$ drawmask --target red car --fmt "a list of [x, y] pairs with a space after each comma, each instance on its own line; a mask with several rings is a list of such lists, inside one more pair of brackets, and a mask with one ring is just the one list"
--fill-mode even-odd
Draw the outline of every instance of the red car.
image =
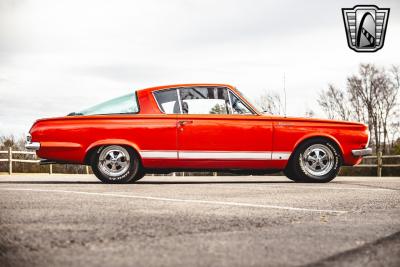
[[143, 89], [76, 113], [72, 113], [65, 117], [42, 119], [35, 122], [27, 139], [26, 148], [35, 150], [43, 162], [82, 164], [91, 165], [94, 173], [101, 181], [109, 183], [125, 183], [135, 181], [141, 178], [147, 173], [167, 173], [175, 171], [193, 171], [197, 170], [220, 171], [255, 174], [283, 171], [288, 178], [300, 182], [327, 182], [336, 177], [342, 165], [350, 166], [360, 163], [362, 156], [371, 154], [371, 149], [367, 148], [369, 140], [369, 133], [366, 125], [360, 123], [315, 119], [279, 117], [261, 114], [254, 106], [247, 101], [235, 87], [223, 84], [181, 84]]

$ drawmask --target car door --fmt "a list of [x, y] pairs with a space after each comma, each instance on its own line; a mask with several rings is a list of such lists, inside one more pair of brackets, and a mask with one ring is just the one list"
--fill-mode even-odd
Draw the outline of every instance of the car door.
[[140, 131], [132, 133], [137, 136], [139, 133], [145, 142], [142, 144], [140, 153], [142, 158], [143, 165], [147, 168], [161, 169], [178, 168], [177, 133], [177, 123], [176, 119], [177, 113], [180, 113], [180, 107], [176, 88], [166, 88], [168, 89], [151, 92], [155, 102], [162, 114], [153, 115], [155, 114], [143, 115], [145, 118], [144, 123], [137, 125], [141, 122], [135, 121], [136, 127], [141, 127]]
[[258, 115], [242, 101], [240, 97], [228, 88], [222, 87], [191, 87], [189, 88], [180, 88], [178, 93], [180, 98], [182, 114], [177, 115], [178, 158], [181, 166], [186, 168], [223, 169], [267, 169], [271, 158], [272, 140], [272, 122]]

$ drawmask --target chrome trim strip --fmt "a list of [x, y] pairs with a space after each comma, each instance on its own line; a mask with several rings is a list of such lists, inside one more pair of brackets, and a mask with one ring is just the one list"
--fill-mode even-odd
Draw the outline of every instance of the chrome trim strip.
[[271, 160], [288, 160], [291, 154], [291, 152], [272, 152], [272, 155]]
[[178, 151], [159, 151], [148, 150], [144, 151], [140, 151], [140, 154], [142, 158], [168, 159], [178, 159]]
[[36, 151], [40, 149], [40, 143], [38, 142], [28, 142], [26, 143], [25, 144], [25, 148], [29, 150], [34, 150]]
[[231, 152], [209, 151], [179, 151], [179, 158], [182, 159], [238, 159], [261, 160], [267, 160], [271, 159], [271, 152]]
[[140, 152], [141, 157], [147, 159], [194, 159], [235, 160], [288, 160], [292, 152], [282, 152], [260, 151], [175, 151], [173, 150], [169, 151], [165, 151], [145, 150]]
[[180, 88], [178, 88], [176, 89], [178, 101], [180, 110], [180, 113], [178, 114], [183, 114], [182, 104], [181, 99], [180, 92]]
[[227, 87], [227, 93], [229, 102], [230, 114], [233, 114], [233, 110], [231, 96], [230, 92], [231, 92]]
[[364, 149], [352, 150], [352, 152], [353, 156], [360, 157], [365, 156], [372, 155], [372, 149], [370, 148], [366, 148]]

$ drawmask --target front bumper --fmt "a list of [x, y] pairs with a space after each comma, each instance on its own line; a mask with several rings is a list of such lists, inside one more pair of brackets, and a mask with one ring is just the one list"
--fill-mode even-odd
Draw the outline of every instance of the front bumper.
[[365, 156], [372, 155], [372, 149], [370, 148], [366, 148], [364, 149], [352, 150], [352, 152], [353, 156], [360, 157]]
[[25, 144], [25, 148], [29, 150], [36, 150], [36, 151], [40, 149], [40, 143], [38, 142], [26, 142]]

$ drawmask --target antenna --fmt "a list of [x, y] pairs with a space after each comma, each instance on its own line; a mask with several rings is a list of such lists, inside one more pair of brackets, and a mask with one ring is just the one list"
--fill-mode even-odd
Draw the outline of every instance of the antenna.
[[286, 103], [286, 95], [285, 80], [285, 73], [284, 71], [283, 78], [283, 82], [284, 98], [284, 117], [288, 116], [287, 115], [286, 111], [287, 113], [286, 106], [287, 108]]

